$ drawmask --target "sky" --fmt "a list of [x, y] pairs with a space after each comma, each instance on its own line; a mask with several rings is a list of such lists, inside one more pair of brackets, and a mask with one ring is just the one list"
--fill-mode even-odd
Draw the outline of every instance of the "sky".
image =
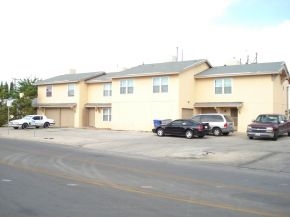
[[73, 69], [78, 73], [95, 72], [99, 71], [114, 72], [142, 64], [167, 62], [174, 60], [187, 60], [206, 59], [214, 66], [229, 64], [235, 61], [245, 63], [248, 59], [250, 63], [254, 61], [256, 56], [259, 63], [268, 62], [284, 61], [290, 70], [290, 0], [0, 0], [0, 81], [9, 82], [14, 80], [31, 78], [44, 79], [55, 76], [68, 73]]

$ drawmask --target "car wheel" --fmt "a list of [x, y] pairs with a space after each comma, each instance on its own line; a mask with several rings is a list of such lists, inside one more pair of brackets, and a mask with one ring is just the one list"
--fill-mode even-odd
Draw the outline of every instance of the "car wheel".
[[191, 130], [187, 130], [185, 133], [185, 135], [187, 139], [191, 139], [193, 136], [193, 131]]
[[13, 127], [14, 129], [18, 129], [18, 127]]
[[248, 138], [252, 140], [254, 138], [252, 136], [248, 136], [250, 137]]
[[43, 127], [46, 128], [48, 128], [50, 124], [47, 122], [45, 123], [44, 123]]
[[21, 128], [24, 129], [25, 129], [29, 126], [28, 125], [27, 123], [23, 123]]
[[158, 128], [160, 129], [157, 129], [157, 135], [160, 136], [164, 136], [164, 130], [162, 128]]
[[221, 129], [216, 127], [214, 128], [213, 128], [212, 132], [214, 136], [220, 136], [222, 133]]
[[288, 132], [288, 136], [290, 136], [290, 132]]

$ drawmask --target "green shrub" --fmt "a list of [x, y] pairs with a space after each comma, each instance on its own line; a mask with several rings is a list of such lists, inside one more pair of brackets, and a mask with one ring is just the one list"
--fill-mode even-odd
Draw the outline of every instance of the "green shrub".
[[8, 117], [8, 113], [7, 106], [0, 106], [0, 126], [6, 125], [7, 123]]

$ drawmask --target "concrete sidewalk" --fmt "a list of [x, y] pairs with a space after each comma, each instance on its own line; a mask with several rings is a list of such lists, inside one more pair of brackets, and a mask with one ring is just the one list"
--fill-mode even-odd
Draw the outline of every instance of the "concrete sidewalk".
[[155, 158], [180, 159], [191, 161], [197, 161], [207, 163], [219, 164], [258, 169], [290, 173], [290, 137], [285, 136], [280, 138], [274, 142], [270, 140], [249, 140], [244, 133], [234, 133], [233, 135], [220, 137], [208, 136], [201, 138], [188, 139], [180, 137], [159, 137], [150, 132], [122, 131], [91, 129], [61, 128], [35, 129], [15, 130], [11, 128], [3, 127], [0, 130], [0, 137], [11, 138], [21, 140], [28, 140], [61, 144], [100, 151], [119, 153], [132, 156], [139, 156]]

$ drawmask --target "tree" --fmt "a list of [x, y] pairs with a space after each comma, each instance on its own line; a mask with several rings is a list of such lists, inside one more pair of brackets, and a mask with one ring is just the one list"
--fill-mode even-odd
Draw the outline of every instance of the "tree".
[[37, 87], [34, 85], [38, 79], [34, 78], [35, 79], [22, 79], [18, 81], [18, 84], [17, 89], [18, 93], [23, 93], [25, 97], [30, 97], [28, 98], [32, 99], [37, 97]]
[[[9, 114], [15, 119], [21, 118], [26, 115], [31, 114], [35, 114], [36, 112], [36, 108], [32, 107], [32, 100], [36, 98], [37, 96], [37, 87], [34, 83], [39, 79], [33, 78], [35, 79], [26, 78], [28, 79], [21, 79], [17, 81], [17, 84], [10, 82], [10, 87], [6, 81], [3, 85], [3, 82], [1, 82], [0, 87], [0, 126], [7, 124], [8, 114], [8, 110], [6, 102], [7, 102], [7, 99], [14, 99], [12, 105], [9, 109]], [[19, 94], [22, 93], [21, 95]]]
[[[27, 78], [29, 79], [20, 79], [17, 83], [14, 94], [17, 94], [14, 96], [15, 100], [12, 105], [14, 106], [11, 109], [11, 115], [13, 115], [17, 119], [29, 114], [35, 114], [36, 112], [36, 108], [32, 107], [32, 100], [37, 97], [37, 89], [36, 85], [34, 85], [37, 80], [36, 78], [32, 79]], [[21, 97], [20, 93], [22, 93]]]
[[7, 82], [5, 82], [4, 86], [3, 84], [3, 89], [4, 93], [2, 94], [4, 94], [3, 98], [6, 99], [10, 98], [9, 97], [9, 87]]
[[7, 108], [6, 101], [9, 95], [9, 93], [7, 89], [8, 88], [8, 84], [7, 83], [3, 84], [3, 82], [1, 82], [0, 87], [0, 126], [1, 126], [7, 123], [7, 112], [8, 114], [7, 110], [8, 110]]

